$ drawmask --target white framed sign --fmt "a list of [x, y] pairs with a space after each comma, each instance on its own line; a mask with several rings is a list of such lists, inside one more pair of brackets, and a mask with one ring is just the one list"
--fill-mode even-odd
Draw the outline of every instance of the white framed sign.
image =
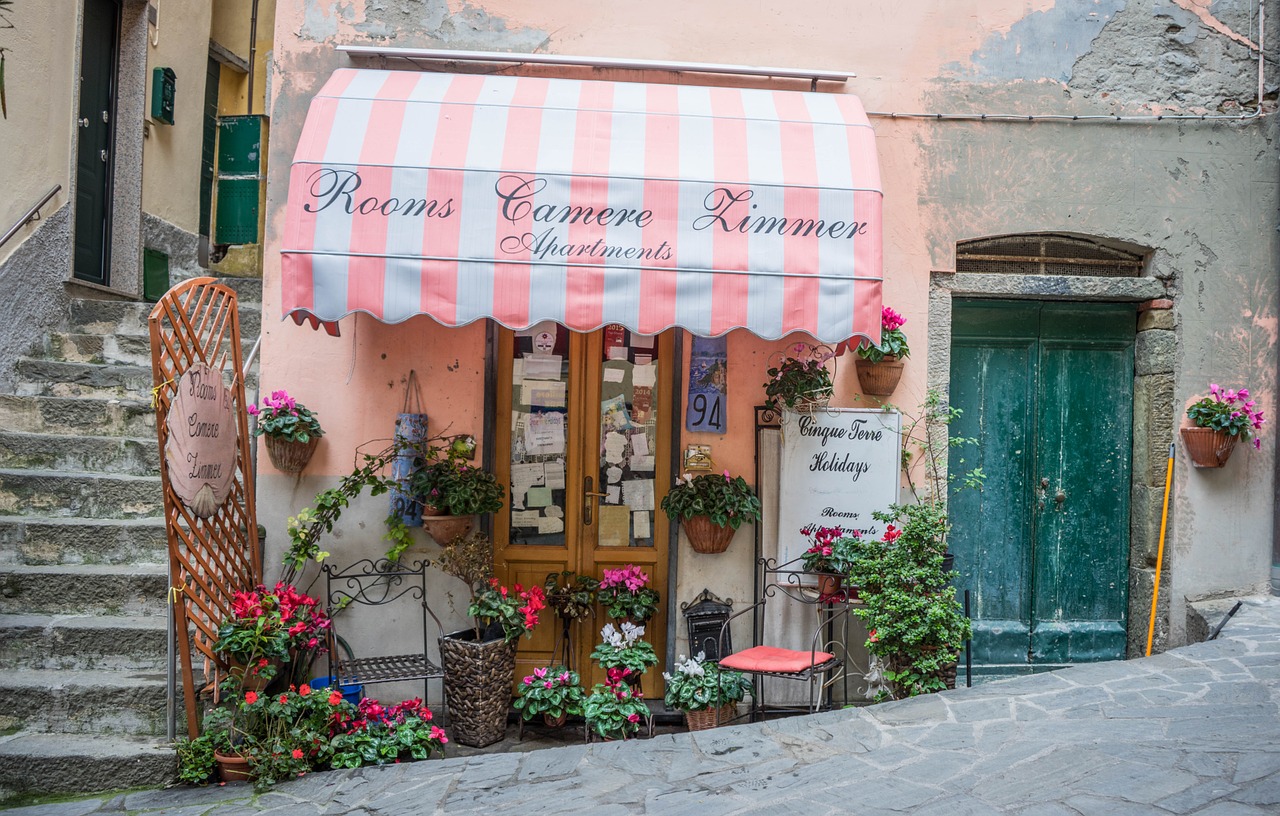
[[830, 408], [807, 413], [784, 411], [782, 421], [778, 550], [779, 564], [797, 558], [811, 543], [802, 530], [836, 526], [857, 531], [865, 538], [879, 538], [886, 525], [873, 519], [871, 514], [898, 502], [901, 482], [901, 413], [883, 410]]

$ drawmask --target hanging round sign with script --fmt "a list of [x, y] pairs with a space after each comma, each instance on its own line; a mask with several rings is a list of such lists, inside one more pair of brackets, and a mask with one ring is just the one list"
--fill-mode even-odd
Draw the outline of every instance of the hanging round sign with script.
[[176, 495], [199, 518], [210, 518], [226, 500], [231, 490], [238, 450], [237, 431], [231, 390], [224, 384], [219, 371], [204, 363], [194, 363], [181, 378], [167, 417], [168, 436], [165, 453], [169, 482]]

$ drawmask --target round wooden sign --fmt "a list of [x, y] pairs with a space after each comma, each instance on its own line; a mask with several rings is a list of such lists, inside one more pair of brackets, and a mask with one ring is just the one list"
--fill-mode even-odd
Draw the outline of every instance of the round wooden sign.
[[237, 431], [231, 390], [223, 383], [220, 372], [207, 364], [195, 363], [181, 377], [166, 420], [168, 432], [165, 455], [170, 486], [181, 501], [199, 518], [210, 518], [226, 500], [232, 487], [238, 449]]

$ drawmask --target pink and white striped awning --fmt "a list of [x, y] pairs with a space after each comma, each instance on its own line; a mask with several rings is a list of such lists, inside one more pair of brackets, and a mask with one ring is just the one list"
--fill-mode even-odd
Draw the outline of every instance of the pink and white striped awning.
[[826, 343], [860, 335], [879, 342], [882, 241], [880, 184], [874, 137], [859, 100], [852, 95], [517, 77], [343, 69], [336, 72], [313, 100], [292, 165], [283, 246], [283, 312], [308, 313], [328, 322], [360, 310], [392, 324], [421, 313], [453, 327], [488, 317], [517, 330], [550, 319], [582, 332], [615, 322], [647, 335], [675, 325], [711, 337], [741, 326], [769, 340], [799, 329]]

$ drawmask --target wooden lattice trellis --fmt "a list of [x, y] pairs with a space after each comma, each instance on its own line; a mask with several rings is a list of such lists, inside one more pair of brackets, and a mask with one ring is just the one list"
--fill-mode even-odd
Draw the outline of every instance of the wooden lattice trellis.
[[[233, 594], [262, 583], [262, 568], [255, 509], [253, 475], [247, 422], [237, 299], [234, 290], [203, 276], [175, 286], [156, 304], [149, 317], [156, 415], [168, 545], [171, 588], [169, 600], [173, 607], [189, 733], [194, 736], [199, 732], [197, 696], [193, 664], [197, 653], [203, 657], [206, 679], [215, 684], [226, 665], [213, 649], [220, 621], [230, 616]], [[202, 362], [218, 370], [231, 390], [238, 437], [238, 453], [230, 496], [211, 517], [202, 519], [191, 513], [172, 489], [164, 453], [168, 435], [166, 418], [179, 380], [191, 365]]]

